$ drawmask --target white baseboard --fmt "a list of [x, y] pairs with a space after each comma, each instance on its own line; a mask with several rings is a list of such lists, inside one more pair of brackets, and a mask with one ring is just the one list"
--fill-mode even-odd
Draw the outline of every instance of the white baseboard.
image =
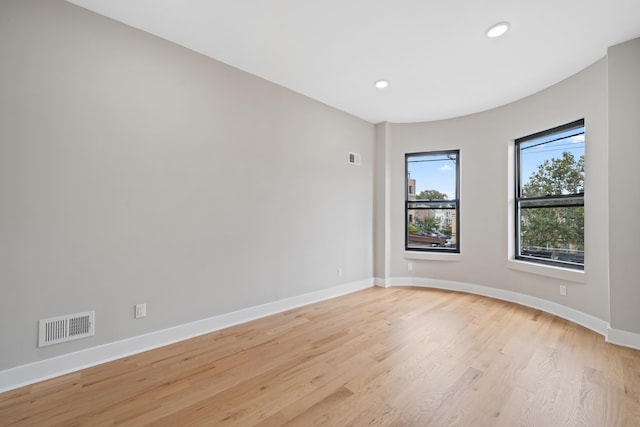
[[529, 307], [541, 310], [568, 320], [592, 330], [606, 337], [608, 336], [609, 326], [608, 322], [574, 309], [557, 303], [515, 292], [479, 285], [467, 283], [434, 279], [429, 279], [408, 277], [391, 279], [391, 286], [409, 285], [464, 292], [475, 294], [512, 302]]
[[474, 284], [442, 280], [407, 277], [386, 279], [386, 287], [408, 285], [464, 292], [485, 296], [516, 303], [529, 307], [541, 310], [568, 320], [585, 327], [603, 336], [607, 342], [622, 346], [640, 350], [640, 334], [611, 328], [608, 322], [575, 309], [550, 301], [516, 292], [510, 291]]
[[6, 391], [149, 350], [242, 323], [302, 306], [354, 292], [374, 286], [386, 287], [397, 286], [415, 286], [465, 292], [512, 302], [547, 312], [579, 324], [604, 336], [607, 342], [640, 350], [640, 334], [610, 328], [608, 322], [571, 308], [549, 301], [515, 292], [474, 284], [442, 280], [407, 277], [401, 277], [384, 279], [376, 277], [333, 287], [256, 306], [198, 321], [103, 345], [5, 370], [0, 372], [0, 392]]
[[386, 278], [374, 277], [374, 285], [380, 287], [385, 288], [389, 286], [386, 283]]
[[610, 343], [640, 350], [640, 334], [625, 331], [611, 328], [609, 328], [606, 338], [606, 341]]
[[190, 323], [111, 343], [8, 369], [0, 372], [0, 392], [6, 391], [125, 357], [232, 326], [302, 306], [332, 298], [368, 288], [374, 286], [374, 280], [370, 278], [296, 296], [232, 312]]

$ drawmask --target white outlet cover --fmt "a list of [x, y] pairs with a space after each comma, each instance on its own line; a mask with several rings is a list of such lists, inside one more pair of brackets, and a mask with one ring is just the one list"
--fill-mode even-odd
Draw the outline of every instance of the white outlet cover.
[[135, 307], [135, 318], [141, 318], [146, 317], [146, 304], [136, 304]]

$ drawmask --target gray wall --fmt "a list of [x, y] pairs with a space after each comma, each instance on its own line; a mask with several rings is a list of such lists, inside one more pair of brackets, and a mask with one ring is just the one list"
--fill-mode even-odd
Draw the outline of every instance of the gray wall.
[[611, 47], [608, 51], [609, 156], [609, 194], [610, 236], [611, 324], [612, 328], [640, 334], [640, 263], [638, 259], [640, 240], [640, 193], [637, 162], [640, 158], [640, 38]]
[[389, 173], [388, 162], [389, 154], [387, 141], [389, 140], [388, 131], [391, 126], [387, 123], [380, 123], [376, 125], [375, 136], [374, 171], [374, 204], [373, 208], [374, 218], [374, 277], [383, 280], [388, 278], [390, 252], [388, 244], [390, 240], [388, 222], [390, 205], [389, 200], [390, 192], [388, 187], [389, 179]]
[[[632, 172], [639, 154], [640, 40], [610, 48], [608, 57], [555, 86], [517, 102], [479, 114], [431, 123], [374, 125], [177, 46], [61, 1], [0, 1], [0, 309], [0, 370], [277, 300], [375, 276], [382, 282], [409, 277], [463, 282], [523, 293], [580, 310], [625, 331], [640, 333], [637, 246], [640, 236], [636, 220], [640, 199]], [[586, 266], [583, 283], [510, 269], [510, 149], [513, 139], [584, 117], [586, 121]], [[454, 262], [405, 258], [404, 249], [404, 152], [461, 148], [461, 256]], [[96, 337], [37, 350], [37, 319], [93, 309], [97, 314]], [[133, 304], [147, 302], [149, 317], [133, 320]], [[362, 167], [348, 166], [347, 151], [362, 153]], [[559, 296], [558, 285], [568, 284], [568, 296]]]
[[[0, 370], [81, 349], [344, 283], [373, 277], [373, 125], [193, 52], [59, 0], [25, 1], [0, 1], [0, 326]], [[37, 350], [37, 319], [96, 309], [96, 337]], [[148, 318], [133, 320], [133, 305], [148, 303]], [[348, 150], [362, 153], [362, 167], [347, 164]]]
[[[411, 124], [392, 124], [389, 132], [391, 183], [390, 193], [391, 211], [391, 277], [411, 277], [477, 284], [541, 298], [567, 306], [607, 321], [609, 317], [608, 296], [608, 208], [606, 203], [608, 190], [607, 115], [606, 61], [603, 59], [568, 79], [532, 96], [490, 111], [449, 120]], [[513, 139], [570, 122], [581, 118], [586, 120], [586, 187], [585, 206], [586, 265], [583, 284], [509, 268], [509, 245], [512, 240], [509, 201], [513, 198], [512, 177], [509, 167], [513, 162]], [[417, 260], [406, 258], [404, 252], [404, 153], [447, 149], [460, 149], [461, 179], [460, 237], [461, 253], [457, 261]], [[568, 285], [568, 296], [561, 296], [558, 289], [561, 284]], [[413, 271], [408, 271], [407, 263], [413, 263]]]

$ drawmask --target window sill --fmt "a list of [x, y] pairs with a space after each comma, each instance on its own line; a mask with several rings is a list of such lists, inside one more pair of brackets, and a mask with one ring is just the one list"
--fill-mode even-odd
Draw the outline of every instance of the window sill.
[[462, 261], [462, 257], [460, 253], [442, 253], [428, 252], [408, 251], [404, 251], [404, 259], [426, 260], [435, 261]]
[[586, 281], [584, 271], [548, 265], [539, 264], [523, 261], [511, 259], [507, 261], [507, 267], [511, 269], [558, 279], [579, 283], [585, 283]]

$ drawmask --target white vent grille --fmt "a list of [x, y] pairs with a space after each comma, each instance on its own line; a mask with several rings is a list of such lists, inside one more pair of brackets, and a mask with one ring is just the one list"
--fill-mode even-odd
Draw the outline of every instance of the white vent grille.
[[95, 311], [80, 313], [39, 320], [39, 347], [41, 347], [82, 338], [95, 335]]

